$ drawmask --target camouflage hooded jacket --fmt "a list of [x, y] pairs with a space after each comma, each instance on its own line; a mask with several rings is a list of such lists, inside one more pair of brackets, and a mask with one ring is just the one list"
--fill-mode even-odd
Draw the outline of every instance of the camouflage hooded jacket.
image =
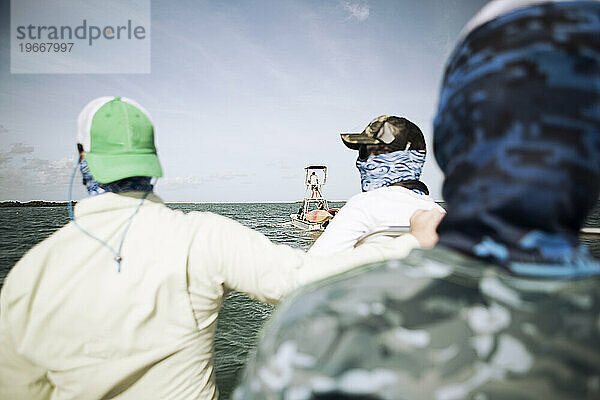
[[502, 269], [439, 246], [430, 251], [415, 251], [404, 260], [369, 265], [303, 289], [281, 306], [267, 326], [257, 353], [248, 366], [233, 399], [426, 399], [450, 400], [459, 399], [600, 399], [600, 277], [575, 280], [531, 279], [514, 276]]

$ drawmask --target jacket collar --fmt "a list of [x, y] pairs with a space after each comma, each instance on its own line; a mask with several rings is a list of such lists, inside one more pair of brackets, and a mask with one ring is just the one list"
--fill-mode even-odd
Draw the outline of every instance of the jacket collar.
[[[75, 218], [97, 213], [121, 209], [135, 208], [139, 205], [140, 199], [144, 196], [145, 192], [132, 191], [117, 194], [109, 192], [86, 198], [78, 202], [74, 210]], [[146, 198], [142, 207], [152, 204], [153, 205], [164, 204], [163, 200], [151, 192]]]

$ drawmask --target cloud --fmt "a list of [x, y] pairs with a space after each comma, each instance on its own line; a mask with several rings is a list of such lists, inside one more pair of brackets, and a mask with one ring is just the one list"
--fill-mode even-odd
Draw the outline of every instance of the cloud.
[[0, 167], [10, 160], [13, 158], [7, 153], [0, 153]]
[[[18, 155], [29, 154], [34, 152], [34, 147], [27, 145], [21, 142], [13, 143], [11, 148], [7, 151], [0, 151], [0, 167], [3, 166], [13, 159], [13, 155]], [[7, 129], [0, 123], [0, 133], [3, 133]], [[28, 162], [27, 159], [23, 159], [24, 162]]]
[[14, 154], [24, 154], [33, 153], [35, 147], [26, 145], [21, 142], [17, 142], [19, 143], [14, 143], [9, 153]]
[[[234, 173], [228, 172], [226, 173], [222, 173], [204, 176], [193, 175], [161, 178], [157, 181], [157, 187], [165, 189], [177, 189], [182, 187], [202, 185], [216, 182], [237, 180], [248, 181], [253, 175], [242, 173]], [[240, 182], [244, 184], [248, 182]]]
[[182, 177], [170, 177], [160, 178], [157, 182], [158, 185], [163, 186], [167, 186], [190, 185], [199, 185], [205, 182], [204, 178], [194, 175]]
[[75, 156], [68, 158], [67, 157], [57, 160], [48, 160], [37, 158], [25, 159], [19, 164], [12, 163], [12, 165], [5, 162], [8, 159], [5, 153], [0, 155], [0, 160], [4, 159], [0, 164], [0, 186], [10, 192], [29, 188], [40, 194], [40, 198], [46, 195], [44, 188], [61, 184], [68, 184], [76, 161]]
[[369, 17], [370, 13], [370, 7], [367, 3], [362, 4], [358, 2], [353, 3], [351, 2], [345, 2], [343, 6], [344, 6], [344, 10], [348, 13], [348, 19], [353, 19], [360, 22], [365, 20]]
[[283, 180], [290, 181], [288, 180], [294, 181], [298, 181], [299, 178], [298, 174], [290, 174], [286, 175], [282, 175], [281, 178]]
[[282, 160], [277, 160], [275, 161], [271, 161], [266, 164], [267, 167], [271, 168], [275, 168], [283, 170], [288, 170], [292, 168], [291, 166]]

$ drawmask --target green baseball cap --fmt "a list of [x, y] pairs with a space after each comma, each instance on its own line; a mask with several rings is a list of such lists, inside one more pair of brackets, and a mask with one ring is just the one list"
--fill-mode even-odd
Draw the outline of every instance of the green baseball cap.
[[148, 112], [136, 102], [128, 98], [112, 97], [100, 97], [87, 104], [79, 115], [78, 122], [78, 142], [82, 144], [90, 171], [95, 180], [101, 183], [107, 183], [126, 178], [136, 176], [162, 177], [162, 170], [154, 143], [154, 128]]

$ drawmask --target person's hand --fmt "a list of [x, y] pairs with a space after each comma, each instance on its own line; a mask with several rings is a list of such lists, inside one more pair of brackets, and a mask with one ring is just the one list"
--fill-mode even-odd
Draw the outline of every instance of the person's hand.
[[436, 209], [429, 210], [418, 210], [414, 212], [410, 219], [410, 233], [416, 238], [423, 249], [428, 249], [434, 247], [438, 240], [438, 236], [436, 229], [439, 224], [445, 215], [445, 214]]

